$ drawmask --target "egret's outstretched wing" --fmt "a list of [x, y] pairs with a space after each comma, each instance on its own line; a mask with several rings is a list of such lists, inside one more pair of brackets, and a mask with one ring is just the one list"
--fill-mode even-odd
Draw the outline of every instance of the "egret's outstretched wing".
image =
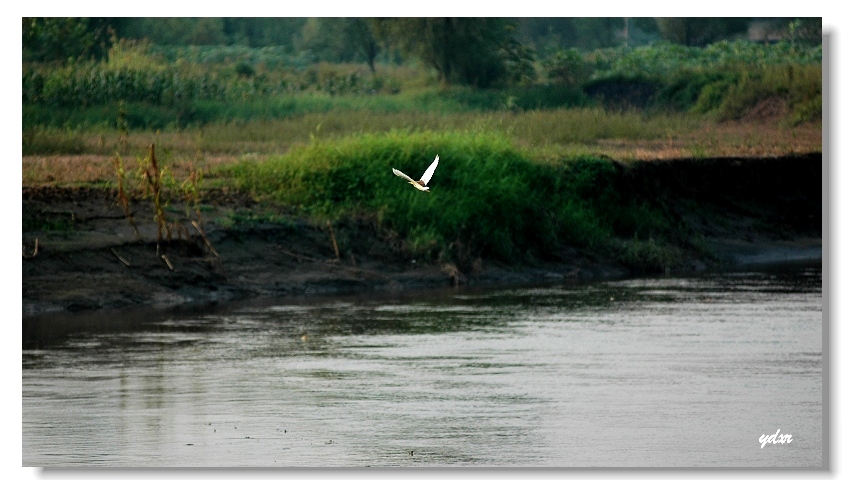
[[437, 155], [431, 165], [427, 169], [422, 176], [419, 183], [420, 183], [426, 186], [429, 182], [438, 164], [439, 160], [439, 156]]
[[410, 177], [398, 170], [394, 168], [392, 170], [395, 175], [404, 179], [410, 182], [413, 182], [414, 180], [410, 178]]

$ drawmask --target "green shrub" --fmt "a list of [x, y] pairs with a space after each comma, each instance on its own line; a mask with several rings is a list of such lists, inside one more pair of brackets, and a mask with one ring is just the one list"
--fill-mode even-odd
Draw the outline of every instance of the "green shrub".
[[254, 67], [250, 64], [244, 61], [240, 61], [235, 65], [234, 69], [236, 74], [243, 77], [254, 77], [256, 73]]
[[543, 66], [547, 77], [551, 82], [569, 85], [580, 85], [586, 81], [592, 72], [593, 66], [586, 63], [580, 52], [576, 49], [560, 49], [552, 56], [543, 62]]
[[670, 76], [658, 93], [656, 100], [657, 105], [680, 111], [688, 111], [692, 110], [704, 113], [719, 107], [722, 97], [716, 92], [727, 91], [728, 86], [737, 83], [740, 74], [723, 70], [708, 71], [688, 70], [682, 70]]
[[796, 105], [790, 122], [794, 125], [796, 125], [807, 122], [820, 121], [822, 117], [822, 97], [816, 97]]

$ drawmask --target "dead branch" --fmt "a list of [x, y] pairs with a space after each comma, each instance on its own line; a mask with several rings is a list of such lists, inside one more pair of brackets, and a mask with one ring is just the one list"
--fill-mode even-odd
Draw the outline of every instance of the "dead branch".
[[118, 254], [114, 248], [110, 248], [111, 252], [124, 264], [128, 267], [130, 266], [130, 263], [124, 258]]
[[213, 247], [207, 237], [203, 229], [199, 223], [195, 220], [190, 221], [194, 227], [198, 231], [206, 245], [214, 255], [218, 258], [220, 257], [219, 253]]

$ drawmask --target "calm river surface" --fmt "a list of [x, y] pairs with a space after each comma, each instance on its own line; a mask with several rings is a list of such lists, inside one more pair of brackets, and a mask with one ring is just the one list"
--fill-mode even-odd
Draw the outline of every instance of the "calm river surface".
[[[421, 295], [402, 294], [231, 305], [214, 309], [44, 319], [24, 323], [22, 391], [23, 466], [212, 467], [514, 466], [529, 467], [821, 467], [822, 457], [822, 268], [807, 266], [770, 272], [713, 274], [689, 278], [636, 279], [602, 283], [487, 290], [455, 289]], [[791, 443], [760, 445], [759, 436], [777, 433], [791, 435]]]

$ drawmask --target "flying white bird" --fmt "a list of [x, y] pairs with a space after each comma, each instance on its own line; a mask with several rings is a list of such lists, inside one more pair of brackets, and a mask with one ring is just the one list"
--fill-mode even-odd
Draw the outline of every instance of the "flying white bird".
[[428, 192], [429, 190], [428, 184], [439, 162], [439, 156], [437, 155], [432, 163], [423, 174], [420, 180], [416, 181], [400, 171], [393, 168], [392, 170], [395, 175], [406, 180], [416, 188], [422, 191]]

